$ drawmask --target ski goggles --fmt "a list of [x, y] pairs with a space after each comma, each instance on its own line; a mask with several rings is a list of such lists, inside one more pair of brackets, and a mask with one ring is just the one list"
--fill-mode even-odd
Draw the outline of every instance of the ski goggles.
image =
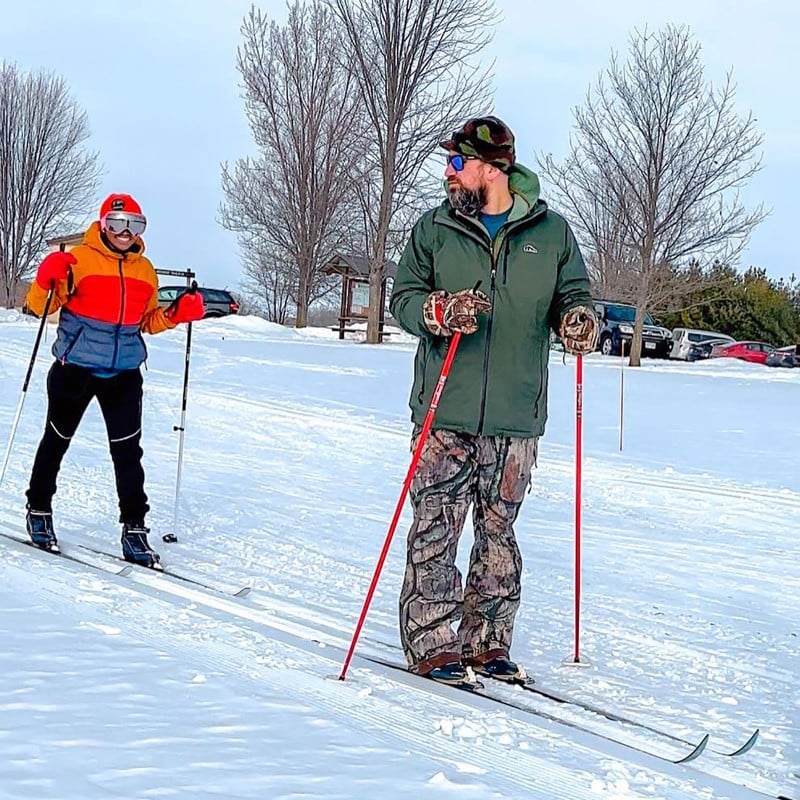
[[127, 212], [115, 211], [105, 215], [101, 221], [103, 229], [110, 231], [117, 236], [127, 230], [133, 236], [141, 236], [144, 232], [146, 228], [146, 219], [144, 215]]
[[446, 157], [447, 165], [452, 166], [455, 171], [459, 172], [463, 170], [467, 160], [481, 160], [474, 156], [467, 156], [460, 154], [448, 154]]

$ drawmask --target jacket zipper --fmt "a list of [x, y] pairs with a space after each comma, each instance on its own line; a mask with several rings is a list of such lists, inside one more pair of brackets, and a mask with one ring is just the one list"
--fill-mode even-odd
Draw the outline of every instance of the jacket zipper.
[[120, 279], [120, 309], [118, 322], [116, 328], [116, 334], [114, 338], [114, 346], [113, 355], [110, 368], [115, 369], [119, 345], [119, 337], [124, 317], [125, 293], [125, 285], [123, 271], [123, 258], [118, 258], [118, 268]]
[[492, 306], [488, 316], [482, 372], [480, 413], [477, 432], [479, 436], [483, 436], [483, 429], [485, 417], [488, 383], [489, 357], [490, 351], [490, 343], [492, 331], [496, 289], [496, 261], [494, 251], [491, 253], [492, 265], [490, 273], [490, 301]]
[[491, 261], [490, 278], [490, 291], [489, 295], [492, 306], [489, 312], [487, 326], [482, 371], [480, 409], [477, 431], [477, 435], [483, 435], [483, 428], [485, 413], [488, 378], [490, 343], [496, 291], [496, 258], [492, 242], [472, 228], [451, 221], [445, 218], [444, 223], [450, 225], [479, 243], [489, 253]]

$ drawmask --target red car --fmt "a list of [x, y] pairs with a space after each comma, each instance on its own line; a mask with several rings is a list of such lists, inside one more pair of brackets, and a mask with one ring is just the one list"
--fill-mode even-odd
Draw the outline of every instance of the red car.
[[740, 341], [735, 343], [715, 345], [712, 351], [712, 357], [727, 357], [736, 358], [754, 363], [765, 364], [768, 356], [775, 348], [767, 343], [752, 341]]

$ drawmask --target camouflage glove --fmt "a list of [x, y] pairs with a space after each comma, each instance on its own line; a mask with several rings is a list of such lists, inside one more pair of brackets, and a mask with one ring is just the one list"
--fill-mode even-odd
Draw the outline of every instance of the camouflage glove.
[[448, 298], [447, 292], [439, 290], [431, 293], [425, 300], [423, 306], [423, 319], [425, 327], [435, 336], [446, 337], [452, 335], [452, 331], [446, 328], [443, 321], [444, 310], [444, 306]]
[[593, 352], [597, 344], [599, 328], [596, 316], [593, 310], [586, 306], [579, 306], [569, 310], [564, 316], [561, 322], [559, 333], [565, 350], [574, 355], [583, 355]]
[[479, 327], [477, 315], [491, 311], [492, 306], [488, 296], [479, 290], [465, 289], [451, 295], [444, 304], [443, 313], [443, 323], [451, 332], [459, 331], [463, 334], [475, 333]]
[[426, 328], [436, 336], [451, 336], [454, 332], [459, 331], [464, 334], [476, 333], [478, 327], [477, 314], [487, 312], [492, 308], [489, 299], [483, 292], [465, 289], [450, 295], [443, 291], [435, 291], [427, 297], [423, 306], [423, 317]]

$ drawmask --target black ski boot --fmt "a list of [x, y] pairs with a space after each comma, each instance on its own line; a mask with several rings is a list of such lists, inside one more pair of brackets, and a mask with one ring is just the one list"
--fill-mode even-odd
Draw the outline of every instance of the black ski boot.
[[54, 531], [52, 519], [52, 512], [46, 512], [29, 509], [26, 516], [26, 523], [27, 531], [33, 544], [41, 549], [57, 554], [61, 552], [58, 546], [57, 539]]
[[148, 530], [143, 523], [123, 523], [121, 540], [123, 556], [125, 560], [141, 566], [157, 570], [163, 570], [159, 556], [150, 546], [147, 539]]
[[523, 668], [505, 656], [500, 656], [482, 664], [472, 664], [474, 671], [481, 675], [503, 681], [514, 683], [532, 683], [533, 681], [527, 675]]

